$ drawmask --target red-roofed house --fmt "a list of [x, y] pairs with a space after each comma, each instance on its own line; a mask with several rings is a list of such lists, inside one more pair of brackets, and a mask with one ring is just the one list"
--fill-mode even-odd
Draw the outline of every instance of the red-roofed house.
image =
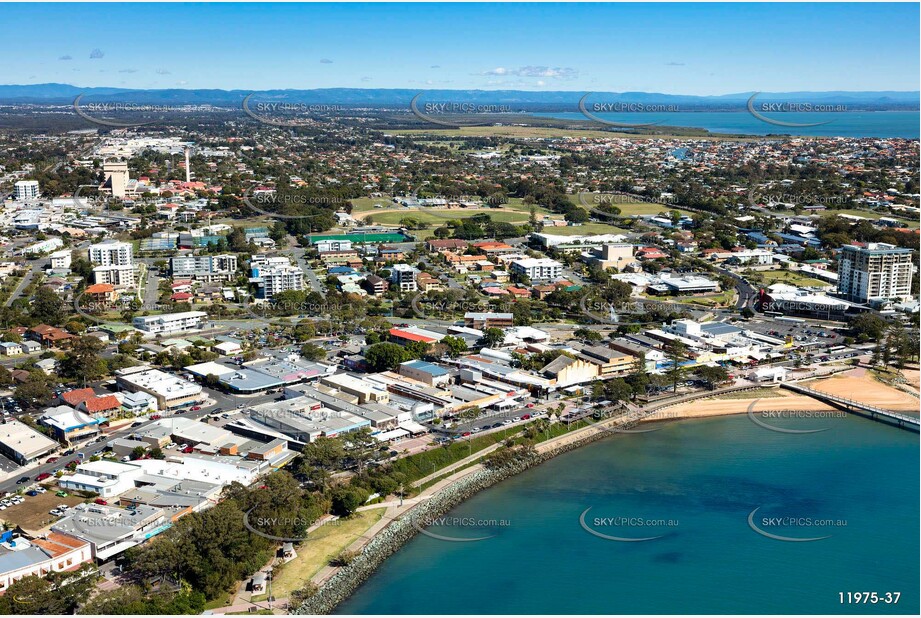
[[59, 328], [47, 325], [38, 325], [28, 330], [26, 336], [31, 339], [38, 342], [46, 347], [63, 347], [68, 345], [77, 337]]
[[662, 250], [655, 247], [644, 247], [635, 252], [635, 257], [640, 260], [647, 260], [662, 259], [668, 257]]

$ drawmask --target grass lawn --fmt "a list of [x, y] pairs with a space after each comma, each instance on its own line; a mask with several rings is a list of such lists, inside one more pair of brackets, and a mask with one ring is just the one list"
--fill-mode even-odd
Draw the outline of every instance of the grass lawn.
[[449, 209], [427, 210], [410, 209], [388, 210], [383, 210], [370, 215], [374, 224], [393, 225], [399, 225], [400, 219], [411, 218], [429, 224], [441, 225], [450, 220], [466, 219], [478, 214], [488, 214], [494, 222], [524, 223], [528, 221], [529, 216], [527, 212], [515, 212], [489, 208], [485, 209]]
[[652, 300], [657, 300], [661, 302], [682, 305], [696, 305], [704, 307], [711, 307], [727, 305], [733, 300], [734, 290], [728, 290], [717, 294], [698, 296], [664, 296], [666, 297], [652, 295], [646, 296]]
[[352, 203], [353, 209], [353, 213], [376, 210], [375, 205], [380, 204], [387, 208], [393, 207], [395, 205], [390, 196], [382, 196], [384, 197], [373, 198], [367, 197], [355, 198], [348, 200]]
[[[337, 521], [321, 527], [308, 535], [308, 539], [296, 547], [297, 557], [289, 562], [276, 568], [272, 583], [272, 592], [276, 598], [287, 598], [292, 592], [300, 588], [333, 558], [356, 540], [381, 518], [386, 508], [382, 508], [358, 512], [351, 518]], [[253, 596], [254, 601], [264, 600], [268, 595]]]
[[778, 388], [762, 388], [747, 391], [723, 394], [713, 397], [714, 400], [742, 400], [764, 398], [777, 398], [787, 396]]
[[666, 205], [657, 203], [640, 201], [624, 203], [616, 200], [626, 200], [625, 196], [620, 195], [616, 196], [607, 196], [607, 194], [587, 194], [583, 196], [584, 204], [580, 200], [578, 194], [569, 196], [570, 200], [575, 204], [584, 207], [591, 207], [605, 203], [603, 199], [608, 199], [613, 200], [613, 204], [620, 208], [622, 216], [653, 215], [673, 210], [677, 210], [680, 214], [691, 216], [693, 213]]
[[844, 209], [840, 210], [828, 210], [821, 214], [844, 214], [861, 217], [871, 220], [876, 220], [882, 217], [887, 217], [897, 219], [903, 222], [905, 227], [915, 228], [919, 227], [919, 221], [908, 216], [900, 215], [896, 215], [885, 213], [877, 213], [872, 211], [857, 209]]
[[775, 270], [777, 271], [761, 271], [754, 274], [753, 281], [761, 277], [760, 281], [767, 285], [771, 285], [777, 283], [785, 283], [790, 285], [806, 287], [820, 287], [830, 285], [830, 283], [793, 271]]
[[555, 227], [547, 226], [542, 229], [543, 233], [562, 236], [575, 236], [601, 234], [624, 234], [629, 232], [615, 226], [603, 223], [590, 222], [577, 226], [565, 226]]

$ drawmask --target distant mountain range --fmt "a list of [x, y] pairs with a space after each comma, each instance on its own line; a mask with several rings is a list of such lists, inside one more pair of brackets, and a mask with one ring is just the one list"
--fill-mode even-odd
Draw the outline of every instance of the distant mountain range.
[[[423, 93], [420, 102], [448, 102], [510, 105], [512, 109], [559, 108], [574, 109], [586, 91], [459, 90], [336, 88], [301, 90], [291, 89], [262, 91], [206, 89], [130, 89], [106, 87], [84, 88], [66, 84], [48, 83], [29, 85], [0, 85], [0, 104], [69, 104], [81, 93], [87, 102], [113, 102], [147, 104], [205, 104], [239, 108], [244, 97], [255, 92], [253, 102], [278, 102], [316, 104], [336, 104], [350, 106], [407, 106], [416, 95]], [[760, 93], [758, 102], [776, 102], [848, 105], [857, 108], [887, 109], [919, 109], [920, 91], [829, 91], [825, 92], [804, 92]], [[754, 92], [707, 96], [636, 92], [594, 92], [588, 102], [660, 104], [669, 104], [697, 108], [737, 108], [744, 105]]]

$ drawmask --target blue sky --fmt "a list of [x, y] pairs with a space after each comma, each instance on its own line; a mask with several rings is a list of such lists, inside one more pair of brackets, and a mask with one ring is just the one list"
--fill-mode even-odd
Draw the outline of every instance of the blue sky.
[[59, 82], [86, 87], [267, 89], [336, 87], [642, 91], [703, 95], [750, 91], [919, 90], [919, 4], [810, 4], [229, 4], [0, 4], [0, 51], [5, 61], [0, 84]]

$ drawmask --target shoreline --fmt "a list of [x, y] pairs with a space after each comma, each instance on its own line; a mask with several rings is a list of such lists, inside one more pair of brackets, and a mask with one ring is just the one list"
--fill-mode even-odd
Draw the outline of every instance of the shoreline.
[[[417, 520], [426, 521], [440, 517], [479, 492], [561, 455], [616, 434], [607, 426], [617, 426], [620, 419], [612, 420], [584, 427], [537, 445], [537, 455], [532, 459], [501, 470], [486, 470], [481, 463], [459, 471], [458, 477], [433, 493], [426, 499], [420, 499], [385, 525], [359, 550], [359, 554], [353, 562], [339, 569], [319, 585], [317, 593], [310, 597], [300, 607], [292, 609], [290, 614], [330, 614], [357, 591], [389, 557], [397, 552], [411, 539], [420, 533], [415, 524]], [[744, 414], [751, 400], [739, 399], [728, 403], [742, 404], [742, 410], [724, 414], [647, 419], [644, 423]]]
[[[611, 419], [587, 426], [536, 445], [537, 456], [510, 467], [497, 470], [487, 470], [480, 464], [475, 464], [448, 476], [428, 489], [433, 490], [427, 497], [424, 489], [403, 512], [397, 513], [360, 548], [358, 557], [347, 566], [340, 568], [318, 585], [318, 591], [299, 607], [291, 610], [291, 614], [330, 614], [357, 591], [389, 557], [399, 551], [406, 543], [420, 532], [415, 523], [440, 517], [479, 492], [561, 455], [615, 434], [610, 428], [617, 426], [740, 415], [746, 415], [751, 404], [760, 402], [756, 410], [789, 413], [839, 411], [834, 407], [806, 396], [789, 393], [778, 389], [782, 395], [773, 394], [768, 397], [756, 397], [719, 399], [720, 395], [664, 406], [639, 422], [620, 418]], [[708, 405], [700, 406], [704, 400]]]

